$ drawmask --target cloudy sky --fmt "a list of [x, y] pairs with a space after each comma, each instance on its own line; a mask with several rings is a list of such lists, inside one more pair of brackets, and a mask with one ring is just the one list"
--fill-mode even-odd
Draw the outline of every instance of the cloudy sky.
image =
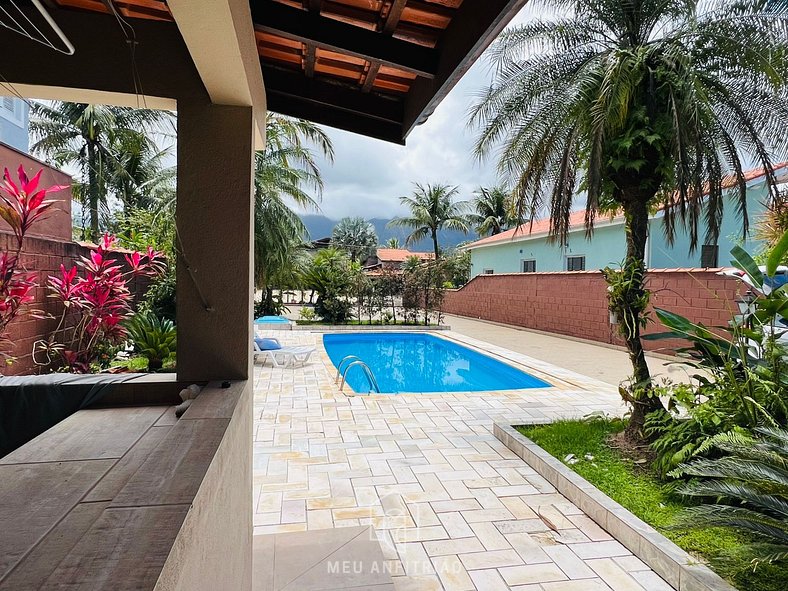
[[[354, 215], [370, 218], [389, 218], [403, 213], [398, 197], [410, 193], [413, 182], [430, 183], [441, 182], [459, 186], [462, 198], [468, 198], [478, 186], [496, 183], [495, 161], [477, 162], [472, 153], [474, 131], [467, 128], [467, 113], [477, 93], [489, 83], [489, 62], [482, 57], [446, 97], [426, 123], [415, 128], [408, 137], [406, 146], [400, 146], [327, 127], [335, 148], [335, 160], [333, 165], [324, 162], [321, 167], [325, 183], [321, 213], [333, 219]], [[513, 22], [522, 22], [527, 16], [522, 12]]]

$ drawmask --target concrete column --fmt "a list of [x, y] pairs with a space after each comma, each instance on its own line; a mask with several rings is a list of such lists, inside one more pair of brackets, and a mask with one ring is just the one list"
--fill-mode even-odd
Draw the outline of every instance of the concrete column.
[[177, 369], [179, 379], [196, 381], [205, 380], [245, 379], [251, 378], [252, 265], [253, 215], [253, 107], [222, 106], [196, 101], [178, 101], [178, 149], [177, 221], [178, 225], [177, 309], [178, 331]]

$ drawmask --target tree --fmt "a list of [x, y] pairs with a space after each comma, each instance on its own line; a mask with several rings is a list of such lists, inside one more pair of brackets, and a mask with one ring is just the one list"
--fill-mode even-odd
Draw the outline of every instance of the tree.
[[385, 244], [385, 248], [394, 249], [400, 249], [401, 247], [399, 240], [397, 237], [390, 237]]
[[166, 111], [56, 101], [49, 104], [33, 102], [30, 132], [34, 142], [30, 151], [45, 157], [59, 166], [73, 166], [79, 170], [81, 179], [73, 185], [74, 198], [87, 208], [90, 216], [90, 238], [97, 240], [100, 234], [100, 210], [108, 210], [108, 195], [111, 189], [128, 183], [128, 178], [122, 181], [125, 162], [132, 152], [151, 154], [159, 152], [152, 138], [153, 133], [165, 132], [173, 126], [173, 115]]
[[472, 202], [472, 213], [468, 216], [471, 223], [475, 225], [477, 233], [481, 236], [495, 235], [510, 228], [515, 222], [511, 193], [503, 187], [498, 186], [489, 188], [481, 187], [475, 192], [475, 196]]
[[788, 135], [782, 122], [788, 117], [788, 24], [786, 3], [763, 0], [725, 0], [709, 3], [692, 0], [542, 0], [543, 13], [557, 15], [549, 20], [538, 19], [504, 32], [490, 52], [496, 67], [495, 79], [471, 111], [471, 123], [481, 126], [474, 151], [481, 157], [496, 152], [500, 175], [514, 187], [519, 209], [530, 219], [547, 207], [551, 218], [551, 234], [564, 243], [576, 194], [585, 191], [585, 226], [590, 236], [599, 210], [617, 208], [625, 216], [627, 252], [622, 271], [626, 281], [622, 312], [628, 320], [623, 333], [633, 367], [632, 383], [620, 390], [632, 407], [628, 436], [641, 438], [644, 417], [662, 406], [654, 392], [640, 337], [647, 301], [644, 255], [650, 208], [662, 207], [665, 233], [671, 242], [677, 226], [687, 227], [692, 248], [697, 247], [699, 226], [706, 225], [706, 241], [715, 242], [719, 233], [724, 201], [722, 179], [728, 172], [734, 181], [733, 199], [747, 232], [746, 181], [742, 168], [746, 157], [764, 167], [770, 192], [775, 195], [774, 157], [787, 151]]
[[[256, 153], [254, 178], [255, 206], [254, 246], [255, 254], [255, 285], [266, 293], [266, 297], [271, 298], [274, 284], [290, 284], [303, 271], [304, 261], [302, 249], [307, 232], [300, 218], [291, 208], [291, 204], [304, 209], [318, 210], [318, 198], [323, 186], [315, 155], [309, 145], [315, 146], [329, 161], [333, 160], [333, 147], [329, 138], [322, 129], [308, 121], [288, 118], [269, 113], [266, 128], [266, 149]], [[316, 197], [311, 196], [310, 191], [314, 191]]]
[[332, 245], [347, 252], [350, 256], [352, 262], [358, 261], [362, 263], [370, 256], [375, 253], [378, 243], [378, 238], [373, 225], [362, 217], [345, 217], [338, 222], [333, 229], [331, 240]]
[[413, 230], [406, 240], [406, 246], [410, 246], [423, 239], [429, 237], [432, 241], [436, 260], [440, 258], [440, 252], [438, 240], [438, 232], [443, 229], [457, 230], [467, 234], [469, 230], [469, 223], [466, 215], [467, 203], [455, 201], [459, 188], [441, 184], [432, 184], [423, 185], [416, 183], [414, 191], [411, 196], [402, 196], [399, 201], [410, 210], [410, 215], [406, 217], [396, 217], [387, 224], [392, 227], [407, 227]]
[[346, 322], [350, 316], [352, 304], [347, 299], [352, 286], [352, 271], [351, 264], [345, 252], [332, 248], [328, 248], [318, 252], [314, 258], [305, 276], [306, 283], [310, 289], [314, 289], [319, 295], [314, 310], [321, 318], [330, 323], [339, 323]]

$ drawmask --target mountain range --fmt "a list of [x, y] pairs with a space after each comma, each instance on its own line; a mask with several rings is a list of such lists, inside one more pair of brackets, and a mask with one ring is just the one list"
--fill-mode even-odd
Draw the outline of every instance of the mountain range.
[[[332, 231], [337, 222], [325, 216], [309, 214], [300, 216], [308, 231], [311, 241], [331, 236]], [[375, 218], [367, 220], [374, 226], [380, 244], [384, 244], [391, 238], [397, 238], [403, 248], [406, 238], [410, 232], [407, 228], [387, 228], [390, 219]], [[452, 230], [441, 230], [439, 234], [439, 244], [444, 249], [454, 247], [464, 242], [475, 240], [478, 236], [473, 232], [466, 235], [461, 232]], [[425, 239], [408, 247], [413, 251], [432, 251], [432, 244], [430, 239]]]

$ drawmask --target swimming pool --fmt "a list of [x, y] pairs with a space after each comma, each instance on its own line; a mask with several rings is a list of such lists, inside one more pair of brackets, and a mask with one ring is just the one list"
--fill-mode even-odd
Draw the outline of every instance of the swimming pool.
[[[347, 355], [355, 355], [365, 362], [373, 372], [382, 393], [419, 392], [452, 392], [506, 390], [550, 387], [549, 383], [490, 357], [448, 340], [424, 333], [352, 333], [348, 334], [324, 334], [323, 339], [324, 346], [335, 368]], [[356, 393], [366, 393], [370, 391], [370, 386], [361, 367], [351, 367], [347, 375], [347, 382]]]
[[290, 322], [286, 317], [282, 316], [270, 316], [266, 316], [258, 317], [255, 321], [256, 324], [289, 324]]

